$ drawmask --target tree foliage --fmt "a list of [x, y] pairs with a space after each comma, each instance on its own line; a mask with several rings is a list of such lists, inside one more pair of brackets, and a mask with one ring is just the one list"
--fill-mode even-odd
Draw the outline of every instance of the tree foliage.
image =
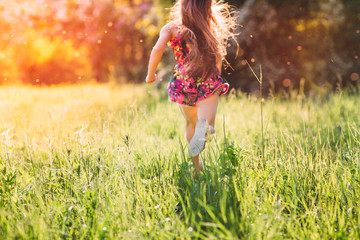
[[[168, 0], [62, 0], [53, 1], [34, 0], [30, 1], [12, 1], [0, 4], [0, 26], [2, 30], [0, 37], [0, 84], [21, 83], [36, 84], [76, 83], [92, 80], [99, 82], [113, 81], [122, 82], [142, 82], [145, 76], [150, 52], [161, 28], [167, 20], [168, 11], [174, 1]], [[234, 42], [230, 44], [228, 59], [233, 69], [229, 68], [224, 71], [232, 86], [248, 92], [254, 91], [259, 88], [246, 64], [246, 60], [257, 69], [261, 63], [264, 73], [264, 88], [275, 92], [297, 88], [303, 91], [333, 89], [337, 86], [355, 85], [359, 82], [360, 22], [360, 3], [356, 0], [302, 0], [292, 1], [270, 0], [227, 0], [238, 12], [239, 50]], [[163, 60], [161, 76], [171, 74], [174, 62], [169, 60], [170, 53]]]
[[236, 60], [233, 53], [229, 58], [235, 69], [228, 77], [234, 87], [238, 87], [248, 92], [257, 89], [257, 82], [253, 80], [252, 74], [246, 64], [245, 59], [257, 68], [261, 63], [264, 73], [264, 87], [275, 92], [299, 87], [302, 91], [319, 90], [312, 93], [323, 93], [326, 89], [331, 90], [339, 86], [352, 85], [359, 81], [358, 76], [360, 67], [358, 57], [360, 46], [360, 36], [359, 32], [360, 20], [359, 10], [360, 6], [358, 1], [323, 0], [311, 1], [307, 0], [289, 1], [269, 0], [255, 1], [249, 0], [239, 5], [239, 26], [241, 33], [238, 39], [240, 49], [239, 56]]
[[[89, 1], [71, 0], [51, 1], [37, 0], [33, 1], [15, 2], [6, 7], [1, 7], [0, 12], [9, 18], [0, 18], [0, 26], [7, 31], [0, 40], [0, 46], [5, 50], [0, 57], [9, 52], [16, 55], [15, 59], [6, 56], [0, 64], [0, 74], [1, 83], [19, 82], [35, 84], [74, 83], [94, 79], [99, 82], [104, 82], [113, 79], [120, 82], [131, 81], [138, 81], [145, 77], [145, 71], [150, 49], [157, 34], [161, 22], [164, 18], [158, 4], [145, 0], [111, 1], [107, 0]], [[18, 70], [18, 76], [8, 71], [8, 66], [12, 66]]]

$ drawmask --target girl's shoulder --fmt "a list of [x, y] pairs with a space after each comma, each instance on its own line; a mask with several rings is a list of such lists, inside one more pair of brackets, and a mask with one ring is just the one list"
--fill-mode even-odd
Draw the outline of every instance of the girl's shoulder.
[[171, 34], [172, 38], [176, 37], [176, 35], [177, 37], [180, 31], [181, 31], [180, 24], [175, 21], [171, 21], [165, 25], [162, 30], [167, 31]]

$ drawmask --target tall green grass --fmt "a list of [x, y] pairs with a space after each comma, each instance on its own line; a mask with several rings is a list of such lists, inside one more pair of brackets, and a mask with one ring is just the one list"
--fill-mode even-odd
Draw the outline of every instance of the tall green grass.
[[50, 88], [31, 88], [21, 87], [0, 89], [0, 225], [0, 239], [239, 239], [360, 239], [360, 208], [359, 204], [360, 194], [360, 96], [343, 93], [333, 95], [325, 99], [306, 99], [284, 100], [276, 98], [267, 99], [263, 102], [265, 158], [262, 157], [262, 141], [259, 105], [259, 99], [233, 92], [221, 99], [216, 124], [217, 137], [210, 143], [202, 155], [206, 168], [197, 181], [192, 178], [191, 162], [187, 155], [184, 122], [176, 104], [168, 102], [164, 89], [159, 91], [149, 87], [128, 85], [124, 86], [97, 86]]

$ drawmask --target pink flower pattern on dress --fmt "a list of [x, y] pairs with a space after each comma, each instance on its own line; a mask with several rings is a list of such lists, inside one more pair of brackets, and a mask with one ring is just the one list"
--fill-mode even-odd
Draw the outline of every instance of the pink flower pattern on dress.
[[215, 94], [223, 95], [228, 91], [229, 85], [225, 79], [221, 76], [220, 72], [212, 74], [204, 80], [194, 78], [191, 74], [187, 72], [184, 66], [186, 62], [187, 56], [190, 50], [190, 46], [184, 41], [180, 32], [179, 34], [168, 42], [168, 46], [172, 48], [174, 52], [175, 60], [177, 61], [177, 65], [175, 66], [173, 75], [168, 85], [168, 94], [170, 98], [170, 101], [191, 106], [195, 106], [197, 102], [202, 100]]

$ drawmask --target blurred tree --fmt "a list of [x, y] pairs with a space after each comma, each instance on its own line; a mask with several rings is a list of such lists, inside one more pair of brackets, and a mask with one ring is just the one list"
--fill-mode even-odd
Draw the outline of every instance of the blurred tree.
[[11, 40], [13, 37], [10, 30], [11, 28], [10, 24], [4, 20], [2, 16], [4, 16], [3, 11], [5, 9], [0, 7], [0, 29], [2, 29], [2, 32], [0, 34], [0, 84], [6, 84], [9, 82], [13, 82], [17, 80], [15, 79], [18, 79], [17, 73], [16, 64], [14, 61], [13, 52], [13, 48], [9, 47]]
[[[169, 10], [174, 0], [60, 0], [54, 1], [38, 0], [0, 2], [0, 26], [2, 30], [0, 34], [0, 83], [21, 81], [33, 84], [48, 84], [64, 82], [74, 83], [95, 78], [99, 83], [111, 80], [121, 82], [142, 82], [146, 73], [149, 54], [158, 36], [160, 29], [166, 22]], [[236, 49], [236, 44], [232, 43], [229, 47], [228, 59], [234, 70], [229, 68], [224, 71], [232, 86], [248, 92], [256, 91], [258, 86], [246, 64], [246, 60], [256, 68], [262, 63], [264, 74], [264, 87], [276, 92], [296, 88], [301, 88], [306, 91], [313, 89], [333, 89], [337, 86], [355, 84], [359, 83], [360, 21], [360, 4], [358, 0], [302, 0], [292, 1], [270, 0], [228, 0], [238, 11], [238, 21], [240, 34], [238, 40], [240, 48]], [[160, 76], [165, 76], [173, 71], [173, 55], [168, 50], [162, 63]]]
[[147, 58], [148, 53], [143, 46], [147, 36], [147, 32], [142, 32], [138, 23], [140, 22], [151, 7], [150, 1], [143, 0], [141, 1], [117, 1], [89, 1], [86, 5], [81, 2], [70, 1], [63, 7], [67, 9], [67, 16], [64, 20], [60, 21], [60, 26], [55, 34], [61, 36], [61, 32], [66, 32], [62, 35], [64, 39], [70, 38], [74, 40], [76, 46], [85, 46], [90, 50], [88, 57], [93, 68], [95, 79], [100, 82], [108, 81], [109, 78], [120, 79], [121, 82], [130, 81], [136, 81], [144, 77], [143, 68]]
[[[13, 2], [7, 5], [5, 16], [9, 16], [5, 22], [9, 27], [6, 33], [13, 32], [16, 37], [9, 43], [1, 42], [2, 46], [6, 44], [9, 49], [17, 49], [18, 54], [20, 48], [25, 54], [17, 55], [18, 69], [22, 76], [22, 80], [27, 83], [33, 83], [35, 72], [43, 71], [47, 72], [46, 68], [51, 66], [52, 71], [58, 71], [60, 74], [52, 74], [47, 82], [44, 77], [42, 83], [69, 82], [79, 82], [79, 76], [83, 80], [93, 77], [100, 82], [107, 82], [110, 78], [121, 82], [130, 81], [141, 81], [145, 76], [148, 57], [150, 50], [161, 23], [165, 17], [158, 5], [149, 0], [71, 0], [53, 1], [36, 0], [32, 1]], [[43, 61], [40, 67], [38, 57], [37, 39], [48, 39], [44, 42], [59, 50], [48, 59], [48, 65]], [[64, 55], [68, 54], [71, 47], [76, 56], [72, 59], [62, 56], [60, 49], [64, 50]], [[85, 68], [88, 74], [79, 75]], [[33, 60], [25, 61], [28, 57]], [[3, 68], [7, 68], [2, 61]], [[84, 62], [85, 57], [89, 64]], [[80, 70], [75, 71], [74, 66]], [[43, 50], [48, 51], [49, 47]], [[90, 63], [91, 68], [87, 67]]]
[[18, 68], [21, 69], [21, 80], [23, 83], [37, 85], [46, 85], [62, 83], [72, 83], [83, 82], [86, 80], [91, 78], [91, 66], [86, 56], [87, 49], [83, 47], [79, 48], [74, 48], [73, 43], [70, 39], [65, 43], [61, 38], [55, 37], [51, 39], [45, 36], [37, 36], [34, 32], [30, 31], [28, 33], [27, 43], [15, 46], [15, 55]]
[[[258, 86], [246, 64], [245, 59], [257, 68], [261, 63], [264, 74], [264, 88], [276, 91], [302, 87], [307, 91], [314, 89], [321, 90], [320, 94], [325, 89], [333, 89], [340, 83], [345, 85], [350, 83], [350, 75], [352, 71], [359, 71], [356, 54], [359, 50], [359, 39], [355, 36], [356, 28], [359, 24], [359, 18], [356, 12], [360, 4], [355, 0], [347, 0], [357, 6], [351, 12], [347, 11], [342, 0], [319, 0], [315, 1], [303, 0], [294, 1], [266, 0], [259, 1], [247, 0], [239, 9], [239, 24], [241, 33], [238, 39], [240, 45], [239, 58], [235, 59], [234, 54], [230, 54], [229, 59], [235, 69], [228, 77], [232, 86], [248, 92], [255, 91]], [[347, 20], [348, 16], [352, 16], [351, 21]], [[352, 40], [348, 46], [348, 39]]]
[[[343, 24], [336, 27], [338, 28], [331, 29], [329, 34], [333, 36], [334, 42], [334, 52], [341, 56], [344, 62], [348, 64], [347, 71], [342, 71], [343, 84], [345, 86], [350, 84], [355, 85], [357, 81], [359, 84], [360, 79], [356, 78], [351, 79], [351, 75], [360, 76], [360, 63], [359, 59], [360, 55], [360, 2], [352, 0], [341, 0], [343, 8], [344, 18]], [[341, 68], [341, 66], [337, 66], [337, 69]]]

